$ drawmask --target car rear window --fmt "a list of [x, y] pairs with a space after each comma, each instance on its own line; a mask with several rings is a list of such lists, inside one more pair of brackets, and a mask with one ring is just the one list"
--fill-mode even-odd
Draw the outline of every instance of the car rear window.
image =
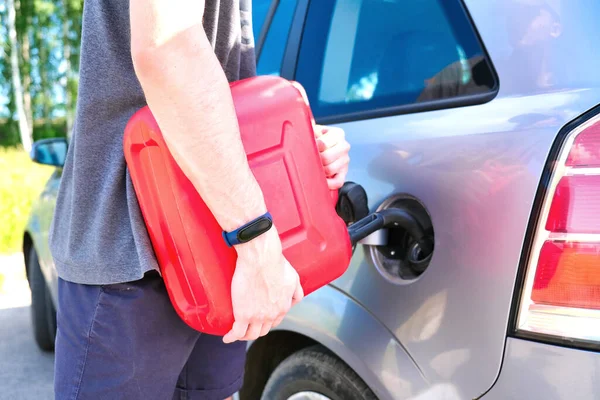
[[481, 95], [495, 91], [497, 86], [495, 74], [461, 1], [452, 0], [313, 0], [310, 5], [299, 54], [296, 78], [306, 88], [315, 117], [325, 117], [419, 104], [429, 104], [448, 99]]

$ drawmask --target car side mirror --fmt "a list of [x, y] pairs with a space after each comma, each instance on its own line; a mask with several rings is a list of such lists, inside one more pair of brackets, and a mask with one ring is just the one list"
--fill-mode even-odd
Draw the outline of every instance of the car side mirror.
[[67, 140], [63, 138], [51, 138], [49, 139], [44, 139], [36, 141], [33, 145], [30, 154], [31, 160], [37, 163], [59, 167], [63, 167], [66, 159], [67, 149]]

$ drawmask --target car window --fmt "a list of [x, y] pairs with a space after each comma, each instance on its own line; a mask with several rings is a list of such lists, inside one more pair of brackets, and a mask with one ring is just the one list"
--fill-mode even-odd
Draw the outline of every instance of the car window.
[[332, 116], [432, 101], [489, 92], [496, 88], [495, 76], [460, 1], [456, 0], [322, 0], [311, 2], [299, 55], [296, 78], [306, 88], [315, 117]]
[[252, 24], [254, 37], [256, 42], [258, 40], [270, 6], [273, 0], [252, 0]]
[[286, 46], [289, 33], [297, 3], [297, 0], [280, 0], [267, 34], [258, 60], [257, 71], [259, 75], [279, 75], [281, 71], [281, 67]]

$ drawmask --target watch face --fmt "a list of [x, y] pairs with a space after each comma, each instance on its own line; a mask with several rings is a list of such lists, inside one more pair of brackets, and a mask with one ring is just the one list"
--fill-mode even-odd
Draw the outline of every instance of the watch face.
[[272, 220], [266, 217], [262, 217], [251, 224], [245, 227], [239, 231], [237, 236], [239, 241], [243, 243], [249, 241], [266, 232], [272, 227]]

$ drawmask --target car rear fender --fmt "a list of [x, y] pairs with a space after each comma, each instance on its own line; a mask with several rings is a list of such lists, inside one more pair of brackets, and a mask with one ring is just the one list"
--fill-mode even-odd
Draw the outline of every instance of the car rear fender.
[[293, 308], [277, 330], [291, 331], [311, 339], [327, 348], [338, 356], [356, 372], [377, 395], [379, 399], [419, 398], [417, 394], [427, 392], [429, 386], [418, 366], [390, 331], [361, 305], [344, 293], [332, 286], [326, 286], [311, 294]]

